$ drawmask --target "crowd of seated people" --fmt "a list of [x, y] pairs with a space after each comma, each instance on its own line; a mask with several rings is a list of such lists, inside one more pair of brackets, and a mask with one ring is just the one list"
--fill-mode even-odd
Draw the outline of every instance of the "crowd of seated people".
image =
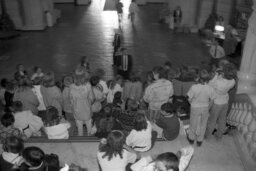
[[[186, 113], [190, 115], [190, 127], [186, 130], [188, 142], [192, 144], [196, 141], [198, 146], [202, 145], [204, 137], [210, 137], [217, 124], [216, 138], [220, 140], [225, 129], [227, 109], [228, 109], [229, 90], [234, 87], [236, 78], [235, 68], [233, 64], [225, 60], [213, 65], [204, 63], [195, 69], [184, 67], [180, 69], [174, 68], [169, 61], [162, 66], [157, 66], [147, 73], [144, 80], [140, 72], [131, 72], [129, 79], [125, 80], [118, 74], [111, 80], [104, 80], [105, 71], [101, 69], [91, 70], [87, 58], [83, 57], [80, 63], [71, 74], [66, 75], [57, 85], [53, 71], [44, 73], [40, 67], [35, 67], [35, 71], [31, 77], [20, 63], [13, 78], [1, 80], [0, 99], [2, 105], [1, 112], [0, 139], [3, 144], [13, 140], [7, 139], [14, 136], [21, 141], [25, 141], [34, 136], [44, 136], [50, 139], [67, 139], [72, 136], [88, 136], [92, 135], [102, 138], [98, 153], [98, 160], [102, 170], [124, 170], [128, 163], [134, 163], [128, 167], [132, 170], [153, 170], [157, 168], [161, 170], [184, 170], [193, 152], [193, 148], [183, 149], [180, 154], [164, 153], [154, 158], [140, 158], [139, 154], [152, 148], [155, 140], [152, 131], [157, 131], [157, 137], [169, 141], [176, 139], [179, 135], [182, 124], [180, 119], [182, 114]], [[183, 102], [173, 92], [180, 87], [173, 83], [178, 82], [192, 82], [186, 92], [182, 92]], [[9, 151], [23, 158], [26, 164], [27, 151], [21, 146], [19, 150]], [[27, 150], [34, 150], [44, 156], [43, 152], [35, 147]], [[36, 167], [43, 164], [39, 162], [30, 166]], [[2, 154], [2, 162], [6, 159]], [[17, 165], [10, 160], [12, 164]]]

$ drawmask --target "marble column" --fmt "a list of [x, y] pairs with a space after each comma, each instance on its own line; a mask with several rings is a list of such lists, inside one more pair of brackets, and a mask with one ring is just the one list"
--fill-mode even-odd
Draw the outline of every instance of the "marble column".
[[256, 94], [256, 0], [253, 0], [253, 5], [252, 7], [253, 11], [249, 19], [248, 24], [248, 28], [245, 42], [243, 51], [242, 60], [240, 68], [240, 70], [238, 73], [238, 80], [239, 78], [238, 84], [238, 88], [237, 93], [239, 93]]

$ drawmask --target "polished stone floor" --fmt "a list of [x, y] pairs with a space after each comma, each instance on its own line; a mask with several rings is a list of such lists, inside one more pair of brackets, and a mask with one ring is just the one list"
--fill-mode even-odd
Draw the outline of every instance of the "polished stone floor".
[[[12, 77], [17, 64], [22, 63], [31, 73], [33, 66], [41, 66], [44, 71], [54, 71], [58, 77], [72, 71], [79, 61], [80, 57], [85, 55], [89, 57], [92, 70], [98, 68], [104, 68], [109, 79], [113, 74], [111, 66], [113, 49], [112, 44], [114, 31], [118, 26], [116, 12], [102, 12], [104, 0], [93, 0], [89, 6], [75, 6], [71, 4], [57, 4], [56, 7], [62, 11], [62, 15], [57, 25], [44, 31], [24, 32], [17, 38], [2, 42], [0, 54], [0, 78], [5, 77]], [[129, 53], [133, 55], [135, 70], [140, 70], [147, 71], [156, 65], [160, 65], [169, 59], [174, 66], [189, 65], [197, 65], [202, 61], [210, 60], [207, 52], [207, 48], [196, 34], [192, 34], [174, 33], [165, 25], [158, 23], [158, 13], [164, 4], [148, 4], [139, 8], [139, 12], [136, 18], [134, 26], [128, 21], [127, 7], [130, 0], [124, 0], [125, 4], [125, 14], [123, 18], [123, 46], [128, 48]], [[232, 137], [225, 136], [223, 140], [219, 142], [212, 140], [206, 141], [201, 148], [196, 148], [195, 154], [188, 170], [195, 171], [240, 171], [244, 170], [241, 162], [235, 148]], [[52, 144], [39, 143], [27, 145], [36, 145], [40, 147], [48, 153], [57, 153], [62, 161], [69, 163], [73, 162], [94, 171], [98, 170], [96, 158], [97, 143], [80, 143]], [[148, 153], [157, 154], [167, 151], [177, 152], [181, 147], [188, 145], [184, 135], [172, 142], [157, 142], [155, 148]]]
[[[117, 16], [115, 12], [111, 11], [102, 11], [104, 0], [93, 0], [89, 6], [75, 6], [72, 4], [57, 4], [55, 7], [61, 10], [62, 15], [57, 25], [42, 31], [35, 31], [21, 32], [21, 36], [17, 38], [2, 42], [0, 54], [3, 58], [0, 58], [0, 77], [9, 77], [13, 75], [16, 65], [20, 63], [24, 65], [30, 73], [34, 66], [41, 66], [44, 71], [54, 71], [57, 76], [61, 76], [68, 72], [72, 71], [79, 61], [80, 57], [85, 55], [89, 57], [92, 69], [99, 68], [105, 68], [108, 77], [112, 77], [112, 57], [113, 49], [112, 44], [114, 33], [114, 29], [118, 28]], [[123, 19], [123, 46], [128, 48], [129, 53], [133, 55], [135, 70], [139, 69], [145, 71], [150, 69], [154, 66], [163, 64], [165, 61], [170, 60], [174, 66], [189, 65], [198, 65], [201, 61], [205, 61], [209, 60], [206, 46], [201, 41], [197, 34], [192, 34], [174, 33], [166, 25], [158, 23], [158, 14], [160, 9], [163, 8], [164, 4], [149, 4], [140, 7], [133, 26], [128, 19], [128, 15], [127, 11], [130, 0], [124, 0], [125, 12]]]

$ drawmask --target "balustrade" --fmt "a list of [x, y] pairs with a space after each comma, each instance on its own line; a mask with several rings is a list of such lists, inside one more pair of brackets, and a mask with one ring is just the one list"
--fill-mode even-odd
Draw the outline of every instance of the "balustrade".
[[243, 139], [245, 143], [245, 146], [247, 146], [249, 153], [252, 159], [256, 162], [256, 109], [254, 105], [246, 94], [237, 94], [234, 99], [231, 100], [231, 105], [229, 113], [227, 119], [227, 123], [231, 125], [236, 127], [238, 134], [240, 134]]

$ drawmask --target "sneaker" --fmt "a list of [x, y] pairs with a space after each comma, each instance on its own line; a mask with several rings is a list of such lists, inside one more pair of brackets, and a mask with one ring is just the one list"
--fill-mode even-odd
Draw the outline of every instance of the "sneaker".
[[190, 139], [187, 132], [187, 128], [185, 131], [186, 133], [186, 137], [188, 141], [191, 145], [194, 144], [194, 140]]
[[201, 141], [197, 141], [197, 146], [200, 147], [201, 146], [203, 142]]

